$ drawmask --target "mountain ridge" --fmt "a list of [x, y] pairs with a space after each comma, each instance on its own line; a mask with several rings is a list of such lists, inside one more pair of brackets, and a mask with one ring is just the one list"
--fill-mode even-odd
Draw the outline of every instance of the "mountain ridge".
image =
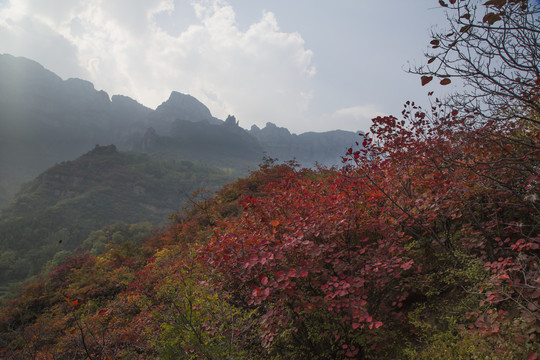
[[[74, 159], [97, 145], [115, 144], [120, 150], [144, 152], [168, 158], [201, 161], [214, 166], [233, 167], [245, 171], [255, 168], [264, 156], [286, 160], [296, 159], [302, 166], [313, 166], [315, 161], [328, 165], [338, 164], [347, 147], [356, 141], [357, 133], [346, 132], [339, 136], [331, 132], [314, 135], [292, 134], [287, 130], [283, 134], [283, 139], [277, 139], [273, 134], [275, 129], [270, 125], [258, 132], [241, 128], [236, 120], [228, 122], [214, 117], [208, 107], [191, 95], [172, 91], [168, 99], [155, 109], [151, 109], [124, 95], [109, 96], [104, 90], [96, 90], [93, 84], [86, 80], [74, 78], [64, 80], [38, 63], [29, 59], [3, 54], [0, 58], [0, 208], [6, 205], [23, 183], [30, 180], [56, 163]], [[145, 137], [150, 128], [155, 132], [153, 147]]]

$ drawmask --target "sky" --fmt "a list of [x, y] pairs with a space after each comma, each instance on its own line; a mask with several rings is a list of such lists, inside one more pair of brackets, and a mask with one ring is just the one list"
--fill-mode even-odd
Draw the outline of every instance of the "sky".
[[64, 79], [76, 77], [91, 81], [96, 89], [106, 91], [109, 95], [120, 94], [128, 96], [153, 109], [167, 100], [172, 90], [192, 95], [208, 106], [214, 116], [223, 119], [229, 114], [235, 115], [241, 126], [248, 129], [254, 124], [262, 128], [268, 122], [285, 127], [295, 133], [336, 130], [367, 131], [373, 117], [381, 115], [399, 115], [406, 100], [425, 103], [428, 91], [443, 91], [434, 81], [426, 87], [421, 86], [419, 76], [407, 73], [407, 68], [424, 63], [423, 55], [428, 49], [431, 29], [446, 28], [446, 18], [437, 0], [113, 0], [0, 0], [0, 52], [29, 58], [38, 62]]

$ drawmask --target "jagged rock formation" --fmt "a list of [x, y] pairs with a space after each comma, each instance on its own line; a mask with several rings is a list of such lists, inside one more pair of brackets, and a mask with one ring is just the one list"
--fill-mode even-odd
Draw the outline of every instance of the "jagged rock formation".
[[177, 120], [180, 113], [183, 118], [180, 120], [185, 120], [194, 122], [203, 121], [209, 121], [213, 120], [210, 110], [202, 103], [192, 96], [180, 93], [176, 91], [172, 91], [168, 100], [164, 102], [156, 108], [154, 115], [162, 120], [171, 121]]

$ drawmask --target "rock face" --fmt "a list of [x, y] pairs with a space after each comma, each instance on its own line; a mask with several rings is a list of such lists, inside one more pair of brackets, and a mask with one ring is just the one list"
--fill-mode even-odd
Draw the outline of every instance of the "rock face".
[[211, 121], [213, 118], [208, 108], [198, 100], [192, 96], [173, 91], [170, 95], [169, 99], [157, 107], [154, 113], [155, 116], [168, 121], [173, 121], [179, 119], [195, 122], [202, 121]]
[[202, 103], [194, 97], [190, 95], [180, 93], [176, 91], [172, 91], [168, 100], [164, 102], [160, 105], [151, 113], [147, 119], [149, 125], [153, 127], [160, 135], [168, 135], [173, 124], [177, 120], [193, 122], [202, 122], [214, 124], [222, 124], [224, 121], [214, 118], [211, 114], [210, 110]]

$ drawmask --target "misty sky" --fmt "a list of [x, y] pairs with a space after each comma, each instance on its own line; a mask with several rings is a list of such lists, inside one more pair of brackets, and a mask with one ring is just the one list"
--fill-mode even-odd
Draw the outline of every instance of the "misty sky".
[[98, 90], [130, 96], [146, 106], [154, 108], [167, 99], [172, 90], [191, 94], [208, 106], [214, 116], [224, 119], [229, 114], [234, 114], [244, 128], [271, 122], [297, 133], [338, 129], [367, 131], [372, 117], [384, 114], [398, 114], [406, 100], [425, 101], [427, 91], [438, 90], [438, 85], [420, 86], [419, 77], [404, 72], [411, 65], [422, 63], [433, 26], [446, 27], [444, 14], [436, 0], [191, 0], [0, 0], [0, 52], [34, 59], [63, 78], [77, 77], [92, 81]]

